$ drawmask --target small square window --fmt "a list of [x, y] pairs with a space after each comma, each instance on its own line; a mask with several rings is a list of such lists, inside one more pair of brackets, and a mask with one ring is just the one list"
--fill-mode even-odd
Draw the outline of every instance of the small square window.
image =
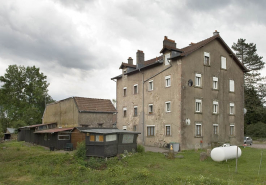
[[152, 80], [148, 82], [148, 90], [151, 91], [153, 90], [153, 80]]
[[166, 136], [170, 136], [171, 134], [171, 126], [170, 125], [166, 125], [165, 128], [166, 133], [165, 134]]
[[204, 65], [210, 66], [210, 54], [206, 52], [204, 52]]
[[235, 134], [235, 130], [234, 125], [230, 125], [230, 136], [234, 136]]
[[149, 104], [148, 110], [149, 114], [153, 114], [153, 104]]
[[169, 101], [170, 102], [165, 102], [166, 108], [166, 112], [171, 112], [171, 102]]
[[214, 114], [218, 114], [218, 101], [213, 101], [213, 112]]
[[226, 58], [225, 57], [221, 57], [221, 69], [226, 69]]
[[137, 110], [137, 106], [134, 106], [134, 116], [136, 117], [138, 114]]
[[125, 86], [123, 89], [123, 96], [126, 96], [127, 92], [127, 88]]
[[155, 126], [147, 126], [147, 136], [154, 136], [154, 134]]
[[229, 90], [230, 92], [234, 92], [235, 90], [234, 84], [234, 80], [229, 80]]
[[195, 102], [195, 112], [202, 112], [202, 100], [200, 99], [196, 99]]
[[201, 137], [202, 135], [202, 124], [200, 123], [196, 123], [195, 128], [195, 136], [197, 137]]
[[213, 124], [213, 133], [214, 135], [218, 135], [218, 124]]
[[133, 93], [136, 94], [138, 93], [138, 85], [136, 84], [134, 85], [134, 89]]
[[195, 74], [195, 86], [200, 87], [201, 87], [201, 74]]
[[235, 108], [234, 103], [230, 103], [230, 113], [231, 115], [235, 114]]
[[218, 77], [213, 77], [213, 89], [218, 89]]
[[166, 76], [165, 79], [165, 85], [166, 87], [170, 87], [171, 85], [171, 77], [170, 76]]

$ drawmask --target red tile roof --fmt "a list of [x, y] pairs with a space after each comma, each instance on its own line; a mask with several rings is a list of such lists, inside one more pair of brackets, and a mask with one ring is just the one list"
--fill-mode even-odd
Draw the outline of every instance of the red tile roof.
[[145, 66], [155, 63], [157, 61], [162, 59], [164, 57], [160, 56], [146, 61], [144, 61], [144, 63]]
[[74, 99], [77, 105], [79, 111], [82, 112], [108, 112], [113, 113], [117, 112], [111, 101], [107, 99], [98, 99], [90, 98], [78, 97], [74, 97]]
[[127, 63], [122, 62], [121, 67], [120, 65], [119, 69], [123, 69], [123, 67], [129, 67], [136, 68], [136, 65], [132, 65]]

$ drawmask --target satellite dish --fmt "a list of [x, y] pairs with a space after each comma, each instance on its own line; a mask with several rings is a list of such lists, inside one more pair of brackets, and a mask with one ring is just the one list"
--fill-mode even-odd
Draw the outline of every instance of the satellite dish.
[[247, 109], [245, 107], [244, 109], [244, 114], [248, 113], [247, 112]]

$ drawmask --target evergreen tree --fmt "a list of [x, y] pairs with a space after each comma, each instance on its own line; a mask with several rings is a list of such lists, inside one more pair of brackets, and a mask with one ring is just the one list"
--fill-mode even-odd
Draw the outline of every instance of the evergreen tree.
[[3, 84], [0, 90], [0, 96], [1, 116], [5, 115], [5, 120], [8, 120], [10, 126], [17, 127], [34, 124], [40, 124], [41, 120], [45, 107], [45, 102], [49, 103], [53, 101], [51, 97], [47, 94], [49, 84], [46, 80], [47, 77], [42, 73], [40, 73], [39, 68], [34, 67], [27, 67], [14, 65], [10, 65], [6, 70], [6, 74], [4, 76], [0, 76], [0, 80]]

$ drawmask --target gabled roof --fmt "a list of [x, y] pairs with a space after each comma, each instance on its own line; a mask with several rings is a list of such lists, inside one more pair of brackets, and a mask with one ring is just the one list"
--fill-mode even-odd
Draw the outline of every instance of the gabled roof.
[[119, 69], [124, 69], [122, 68], [126, 67], [136, 68], [136, 65], [132, 65], [127, 63], [122, 62], [121, 67], [120, 65]]
[[80, 113], [81, 112], [93, 112], [110, 113], [115, 113], [117, 112], [111, 101], [108, 99], [99, 99], [91, 98], [77, 97], [73, 97], [76, 103], [77, 107]]

